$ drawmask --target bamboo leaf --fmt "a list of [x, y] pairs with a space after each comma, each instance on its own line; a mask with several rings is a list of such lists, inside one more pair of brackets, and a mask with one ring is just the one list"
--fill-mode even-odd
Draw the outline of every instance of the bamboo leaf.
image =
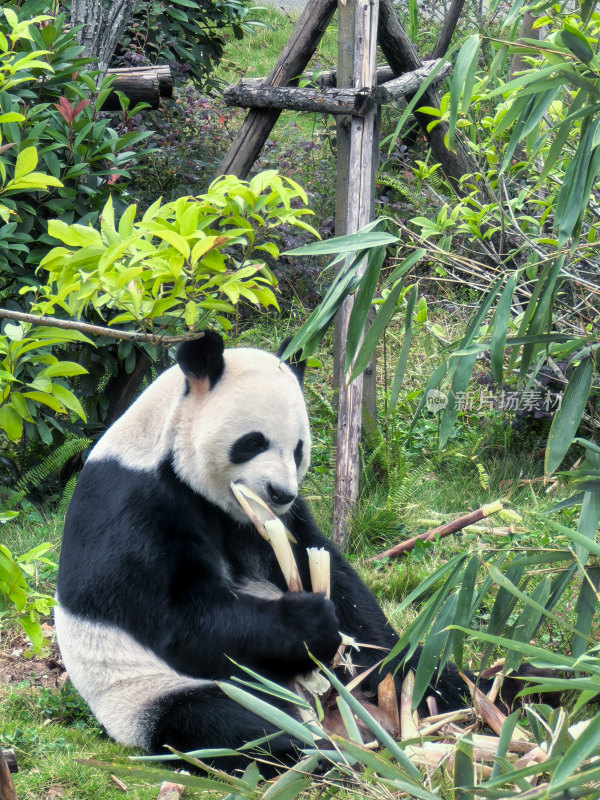
[[409, 354], [412, 336], [412, 318], [417, 296], [417, 284], [415, 284], [408, 295], [406, 312], [405, 317], [405, 328], [404, 339], [395, 372], [387, 412], [388, 415], [394, 411], [399, 395]]
[[577, 634], [573, 635], [571, 655], [575, 658], [581, 656], [587, 649], [593, 620], [598, 607], [597, 591], [600, 583], [600, 567], [591, 567], [586, 570], [589, 580], [583, 579], [575, 609], [577, 615], [576, 626], [581, 635]]
[[[478, 556], [473, 556], [468, 563], [460, 586], [453, 623], [465, 627], [469, 625], [471, 621], [471, 613], [476, 587], [476, 580], [480, 564]], [[454, 660], [458, 667], [462, 667], [463, 661], [463, 653], [464, 635], [455, 629], [452, 634], [452, 651], [454, 656]]]
[[459, 106], [462, 97], [462, 109], [465, 113], [471, 100], [472, 89], [474, 84], [479, 48], [479, 34], [474, 34], [466, 39], [460, 50], [457, 58], [450, 90], [448, 133], [449, 148], [454, 149], [454, 138]]
[[423, 248], [418, 248], [401, 262], [394, 270], [384, 283], [384, 288], [394, 283], [402, 277], [426, 254], [426, 250]]
[[469, 787], [473, 785], [474, 778], [473, 759], [473, 749], [471, 737], [468, 735], [458, 739], [456, 749], [454, 763], [454, 800], [474, 800], [475, 795], [465, 787]]
[[457, 594], [452, 594], [445, 602], [432, 627], [426, 639], [420, 655], [415, 675], [412, 704], [414, 710], [419, 704], [428, 688], [441, 654], [444, 650], [448, 639], [451, 634], [447, 627], [453, 620], [456, 612]]
[[[600, 744], [600, 714], [593, 718], [585, 729], [569, 747], [551, 775], [550, 782], [550, 790], [560, 786], [564, 782], [570, 778], [577, 769]], [[587, 781], [584, 775], [582, 782]]]
[[505, 286], [500, 296], [492, 324], [491, 345], [490, 344], [492, 374], [496, 382], [501, 386], [503, 385], [503, 365], [504, 353], [513, 297], [516, 285], [517, 277], [516, 271], [509, 277]]
[[[381, 247], [400, 242], [399, 237], [382, 231], [371, 231], [364, 228], [355, 233], [333, 238], [320, 242], [314, 242], [285, 252], [285, 255], [327, 255], [357, 252], [375, 247]], [[380, 224], [380, 218], [369, 225]]]
[[[521, 612], [514, 626], [512, 637], [514, 641], [530, 641], [534, 634], [543, 615], [539, 608], [526, 605]], [[532, 600], [540, 606], [546, 607], [550, 595], [551, 585], [550, 577], [546, 576], [534, 589], [531, 596]], [[521, 655], [513, 651], [506, 658], [504, 670], [509, 673], [512, 670], [517, 670], [521, 663], [522, 659]]]
[[277, 728], [308, 744], [314, 744], [313, 733], [319, 736], [323, 734], [315, 725], [303, 724], [282, 710], [262, 700], [232, 684], [216, 680], [216, 684], [228, 697], [272, 724]]
[[347, 379], [347, 383], [349, 383], [365, 370], [369, 363], [385, 327], [386, 327], [396, 310], [396, 307], [402, 287], [401, 283], [397, 283], [390, 292], [384, 303], [380, 308], [375, 317], [365, 336], [354, 364], [350, 375]]
[[369, 253], [367, 265], [355, 297], [348, 325], [345, 356], [344, 373], [349, 370], [357, 351], [374, 295], [381, 268], [386, 254], [385, 248], [374, 248]]
[[562, 461], [574, 438], [588, 399], [592, 380], [594, 365], [592, 358], [586, 358], [580, 362], [572, 374], [564, 394], [560, 407], [554, 416], [547, 443], [545, 461], [545, 471], [551, 475], [558, 467]]

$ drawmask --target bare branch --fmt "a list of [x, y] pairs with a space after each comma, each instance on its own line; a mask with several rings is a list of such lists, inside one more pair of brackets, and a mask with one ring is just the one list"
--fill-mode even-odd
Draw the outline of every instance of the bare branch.
[[22, 312], [8, 310], [0, 308], [0, 317], [33, 324], [70, 330], [74, 330], [95, 336], [107, 336], [115, 339], [142, 342], [147, 342], [164, 347], [183, 342], [198, 339], [203, 336], [203, 332], [194, 332], [177, 336], [161, 335], [116, 329], [73, 320], [67, 320], [46, 316], [39, 316]]

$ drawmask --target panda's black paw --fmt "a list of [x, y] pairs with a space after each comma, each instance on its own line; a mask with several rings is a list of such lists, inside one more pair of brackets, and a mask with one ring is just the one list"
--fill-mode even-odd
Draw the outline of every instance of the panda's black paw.
[[319, 660], [327, 662], [332, 659], [341, 643], [341, 636], [339, 632], [339, 623], [334, 604], [320, 593], [288, 593], [282, 597], [280, 601], [283, 620], [286, 627], [290, 634], [295, 633], [297, 638], [299, 660], [311, 666], [306, 650]]

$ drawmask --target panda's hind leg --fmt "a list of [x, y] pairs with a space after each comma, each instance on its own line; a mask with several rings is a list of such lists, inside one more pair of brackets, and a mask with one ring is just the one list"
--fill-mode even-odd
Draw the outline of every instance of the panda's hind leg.
[[[153, 718], [150, 750], [154, 754], [166, 753], [165, 744], [183, 752], [201, 749], [215, 749], [219, 748], [236, 749], [249, 742], [277, 732], [274, 726], [227, 697], [215, 685], [203, 688], [178, 692], [163, 698], [155, 705], [149, 717]], [[292, 764], [298, 760], [300, 747], [306, 745], [282, 733], [247, 755], [219, 757], [208, 761], [217, 768], [230, 772], [245, 769], [251, 760], [255, 758], [283, 766]], [[270, 777], [278, 771], [275, 765], [259, 763], [260, 772], [265, 777]], [[290, 707], [284, 707], [288, 713], [294, 713]], [[276, 699], [271, 697], [268, 701], [273, 704]]]

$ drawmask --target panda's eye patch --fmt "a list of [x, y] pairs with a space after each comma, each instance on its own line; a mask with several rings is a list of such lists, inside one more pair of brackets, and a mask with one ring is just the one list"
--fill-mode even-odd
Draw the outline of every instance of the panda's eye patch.
[[300, 439], [298, 442], [294, 451], [294, 460], [297, 468], [299, 467], [302, 460], [303, 452], [303, 441]]
[[236, 464], [245, 463], [269, 448], [269, 442], [261, 432], [255, 431], [244, 435], [237, 440], [232, 446], [230, 450], [229, 457], [231, 463]]

